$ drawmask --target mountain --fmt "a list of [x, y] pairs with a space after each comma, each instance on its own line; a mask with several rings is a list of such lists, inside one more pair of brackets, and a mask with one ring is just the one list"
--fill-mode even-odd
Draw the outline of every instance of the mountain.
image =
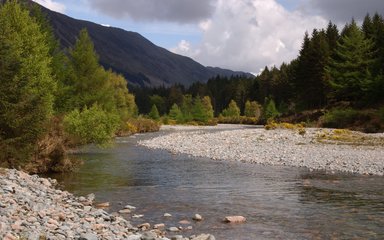
[[188, 86], [197, 81], [205, 82], [209, 79], [218, 75], [223, 76], [241, 75], [252, 76], [251, 74], [242, 72], [237, 72], [225, 69], [209, 67], [204, 66], [190, 58], [173, 53], [154, 44], [138, 33], [112, 27], [108, 27], [93, 23], [88, 21], [78, 20], [42, 7], [54, 29], [55, 34], [59, 40], [62, 47], [67, 48], [73, 46], [81, 29], [86, 28], [94, 43], [95, 48], [100, 58], [100, 62], [105, 68], [113, 70], [123, 75], [127, 79], [129, 83], [138, 86], [170, 86], [179, 83]]

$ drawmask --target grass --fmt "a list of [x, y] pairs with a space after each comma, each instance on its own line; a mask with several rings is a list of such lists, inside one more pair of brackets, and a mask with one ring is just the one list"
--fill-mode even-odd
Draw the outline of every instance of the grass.
[[384, 137], [378, 137], [361, 133], [360, 132], [356, 132], [346, 129], [336, 129], [332, 130], [322, 130], [317, 133], [316, 139], [317, 141], [322, 143], [337, 144], [349, 145], [374, 146], [384, 146]]
[[264, 128], [267, 130], [282, 129], [286, 129], [296, 131], [301, 135], [305, 135], [306, 131], [305, 129], [305, 125], [303, 123], [297, 124], [288, 123], [284, 122], [280, 123], [277, 123], [273, 121], [271, 121], [267, 123]]

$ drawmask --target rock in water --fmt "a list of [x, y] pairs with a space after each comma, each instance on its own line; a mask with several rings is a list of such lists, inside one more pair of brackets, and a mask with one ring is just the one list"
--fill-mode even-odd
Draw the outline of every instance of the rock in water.
[[192, 219], [196, 221], [202, 221], [203, 219], [203, 217], [199, 214], [195, 214], [193, 218]]
[[242, 223], [246, 222], [246, 218], [242, 216], [228, 216], [224, 218], [224, 222], [231, 223]]

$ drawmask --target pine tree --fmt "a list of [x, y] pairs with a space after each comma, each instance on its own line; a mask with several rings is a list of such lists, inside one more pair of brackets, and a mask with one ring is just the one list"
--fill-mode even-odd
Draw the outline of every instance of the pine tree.
[[325, 74], [325, 68], [328, 64], [330, 53], [326, 34], [324, 30], [320, 31], [314, 29], [311, 39], [306, 33], [304, 40], [303, 46], [300, 53], [296, 77], [294, 80], [294, 85], [297, 101], [303, 109], [308, 109], [321, 107], [325, 105], [326, 93], [325, 95], [326, 85], [324, 80]]
[[274, 120], [274, 119], [280, 115], [280, 114], [277, 109], [274, 100], [272, 98], [268, 98], [267, 97], [266, 102], [264, 109], [264, 119], [268, 121]]
[[150, 118], [154, 120], [159, 120], [160, 118], [160, 116], [157, 108], [156, 105], [152, 105], [151, 111], [150, 111], [148, 115], [149, 117]]
[[81, 31], [73, 49], [70, 49], [70, 58], [73, 71], [72, 82], [69, 83], [72, 90], [72, 106], [75, 108], [82, 108], [85, 106], [89, 107], [97, 104], [105, 110], [112, 111], [115, 105], [113, 101], [113, 90], [110, 86], [108, 80], [108, 75], [104, 69], [99, 64], [99, 59], [97, 53], [95, 52], [93, 43], [86, 29], [81, 30]]
[[174, 120], [178, 123], [183, 123], [183, 115], [179, 107], [176, 103], [174, 103], [171, 108], [169, 112], [169, 117], [173, 120]]
[[46, 125], [53, 112], [54, 92], [56, 85], [51, 76], [49, 51], [44, 34], [40, 31], [40, 27], [36, 21], [30, 16], [28, 11], [22, 9], [16, 1], [7, 1], [4, 5], [0, 6], [0, 145], [1, 149], [0, 160], [3, 161], [8, 160], [11, 167], [15, 167], [17, 161], [28, 161], [31, 157], [35, 145], [39, 139], [46, 131]]
[[365, 39], [364, 33], [359, 28], [354, 21], [349, 26], [349, 28], [339, 41], [338, 46], [335, 53], [336, 57], [332, 59], [327, 69], [330, 79], [329, 83], [333, 89], [332, 99], [350, 101], [356, 102], [365, 96], [373, 80], [370, 67], [375, 63], [373, 56], [373, 42], [369, 39]]

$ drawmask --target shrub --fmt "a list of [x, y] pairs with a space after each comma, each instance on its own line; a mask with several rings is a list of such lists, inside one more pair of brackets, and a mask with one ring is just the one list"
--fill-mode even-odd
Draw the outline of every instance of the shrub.
[[94, 143], [100, 145], [104, 145], [110, 143], [115, 133], [119, 126], [119, 116], [114, 114], [107, 113], [97, 105], [95, 105], [90, 108], [86, 108], [82, 111], [77, 110], [79, 109], [74, 110], [66, 115], [63, 120], [65, 132], [70, 135], [72, 141], [82, 144]]
[[360, 117], [361, 119], [361, 115], [358, 111], [351, 108], [346, 108], [348, 109], [333, 109], [329, 111], [324, 115], [323, 120], [323, 126], [327, 127], [336, 128], [344, 128], [355, 123]]
[[158, 122], [151, 119], [148, 119], [140, 117], [139, 118], [135, 118], [129, 119], [126, 123], [126, 128], [121, 130], [123, 131], [118, 134], [121, 135], [128, 135], [138, 133], [152, 132], [159, 131], [160, 127], [160, 125]]

